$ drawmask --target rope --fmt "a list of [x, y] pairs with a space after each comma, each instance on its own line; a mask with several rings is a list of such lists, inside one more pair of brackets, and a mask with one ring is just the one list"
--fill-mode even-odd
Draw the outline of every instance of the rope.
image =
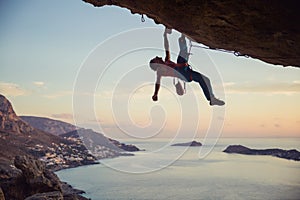
[[238, 57], [242, 56], [246, 58], [249, 58], [249, 56], [245, 54], [243, 54], [237, 51], [231, 51], [223, 49], [213, 48], [205, 46], [197, 45], [193, 45], [191, 40], [190, 39], [190, 44], [189, 55], [192, 55], [191, 51], [192, 47], [202, 48], [204, 49], [218, 51], [228, 53], [232, 53], [236, 56]]

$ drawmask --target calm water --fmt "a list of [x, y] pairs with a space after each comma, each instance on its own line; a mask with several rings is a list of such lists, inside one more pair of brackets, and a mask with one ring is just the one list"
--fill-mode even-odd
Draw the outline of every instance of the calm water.
[[99, 165], [86, 166], [77, 168], [64, 170], [57, 172], [58, 176], [63, 180], [68, 182], [79, 189], [86, 191], [86, 196], [94, 200], [111, 199], [181, 199], [283, 199], [300, 199], [300, 162], [291, 161], [267, 156], [253, 156], [230, 154], [226, 154], [221, 151], [231, 144], [241, 144], [253, 148], [273, 148], [296, 149], [300, 150], [300, 139], [284, 139], [220, 139], [211, 153], [203, 159], [199, 159], [199, 147], [186, 148], [184, 147], [172, 147], [164, 140], [156, 140], [144, 142], [134, 141], [130, 141], [140, 147], [146, 149], [146, 151], [137, 153], [134, 157], [124, 157], [102, 160], [103, 164]]

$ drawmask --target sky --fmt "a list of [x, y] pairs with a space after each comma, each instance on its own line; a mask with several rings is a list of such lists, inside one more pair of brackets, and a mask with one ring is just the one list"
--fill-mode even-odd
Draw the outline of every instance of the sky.
[[[164, 56], [162, 34], [165, 26], [156, 24], [145, 16], [146, 21], [142, 24], [140, 14], [131, 14], [129, 10], [113, 6], [97, 8], [80, 0], [49, 1], [31, 0], [5, 0], [0, 2], [0, 93], [6, 96], [12, 103], [18, 115], [42, 116], [74, 123], [87, 128], [92, 128], [114, 138], [138, 138], [171, 137], [177, 134], [183, 137], [200, 137], [218, 132], [223, 137], [300, 137], [300, 72], [299, 68], [276, 66], [251, 58], [237, 57], [229, 53], [193, 48], [190, 60], [193, 69], [207, 75], [211, 80], [216, 96], [226, 101], [226, 106], [221, 108], [210, 108], [199, 86], [195, 83], [187, 83], [187, 93], [179, 98], [174, 92], [173, 80], [169, 77], [163, 80], [158, 103], [151, 100], [156, 75], [148, 66], [149, 60], [157, 55]], [[175, 60], [178, 49], [177, 39], [181, 34], [174, 30], [170, 36], [170, 45], [173, 60]]]

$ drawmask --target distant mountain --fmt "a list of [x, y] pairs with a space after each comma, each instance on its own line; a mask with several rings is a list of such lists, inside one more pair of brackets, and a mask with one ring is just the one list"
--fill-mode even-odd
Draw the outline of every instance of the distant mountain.
[[46, 118], [41, 117], [25, 116], [20, 117], [34, 127], [44, 131], [49, 132], [53, 134], [58, 135], [68, 140], [78, 141], [81, 140], [88, 150], [98, 159], [108, 158], [120, 156], [125, 155], [133, 155], [123, 152], [126, 151], [132, 152], [141, 150], [139, 148], [133, 145], [128, 145], [107, 137], [102, 134], [89, 129], [80, 128], [68, 123], [57, 120]]
[[20, 116], [20, 118], [28, 123], [32, 126], [38, 129], [55, 135], [59, 135], [76, 130], [77, 129], [74, 125], [61, 121], [48, 118], [31, 116]]

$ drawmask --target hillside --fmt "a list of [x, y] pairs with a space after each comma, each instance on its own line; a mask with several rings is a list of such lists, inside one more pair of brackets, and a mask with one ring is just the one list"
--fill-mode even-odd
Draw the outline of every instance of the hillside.
[[65, 138], [70, 140], [72, 139], [75, 141], [79, 140], [83, 142], [83, 143], [86, 147], [97, 159], [110, 158], [116, 157], [125, 154], [124, 150], [118, 148], [114, 145], [103, 135], [99, 133], [97, 133], [90, 129], [80, 129], [64, 134], [60, 135]]
[[80, 142], [84, 144], [85, 146], [97, 159], [110, 158], [121, 156], [134, 155], [125, 152], [130, 152], [139, 151], [139, 148], [133, 145], [127, 144], [122, 143], [118, 141], [107, 137], [102, 134], [89, 129], [80, 128], [68, 123], [57, 120], [42, 117], [26, 116], [22, 116], [21, 118], [32, 126], [41, 130], [48, 132], [48, 131], [53, 134], [58, 135], [63, 138], [71, 141]]
[[97, 163], [95, 157], [91, 155], [84, 145], [81, 143], [70, 140], [36, 129], [16, 115], [12, 105], [4, 96], [0, 94], [0, 189], [4, 194], [6, 199], [23, 199], [27, 196], [42, 192], [57, 191], [59, 196], [63, 196], [63, 184], [59, 182], [60, 187], [54, 185], [58, 185], [58, 179], [52, 171], [64, 168], [74, 167], [89, 164], [93, 164]]
[[27, 155], [45, 161], [48, 168], [54, 170], [78, 166], [88, 164], [95, 163], [96, 159], [89, 152], [83, 144], [62, 138], [52, 134], [36, 129], [16, 115], [10, 102], [2, 95], [0, 95], [0, 160], [1, 164], [0, 165], [9, 166], [13, 165], [14, 158], [18, 155]]
[[76, 126], [73, 125], [65, 122], [48, 118], [43, 117], [27, 116], [20, 116], [21, 119], [37, 129], [42, 130], [42, 131], [56, 135], [59, 135], [76, 130]]

